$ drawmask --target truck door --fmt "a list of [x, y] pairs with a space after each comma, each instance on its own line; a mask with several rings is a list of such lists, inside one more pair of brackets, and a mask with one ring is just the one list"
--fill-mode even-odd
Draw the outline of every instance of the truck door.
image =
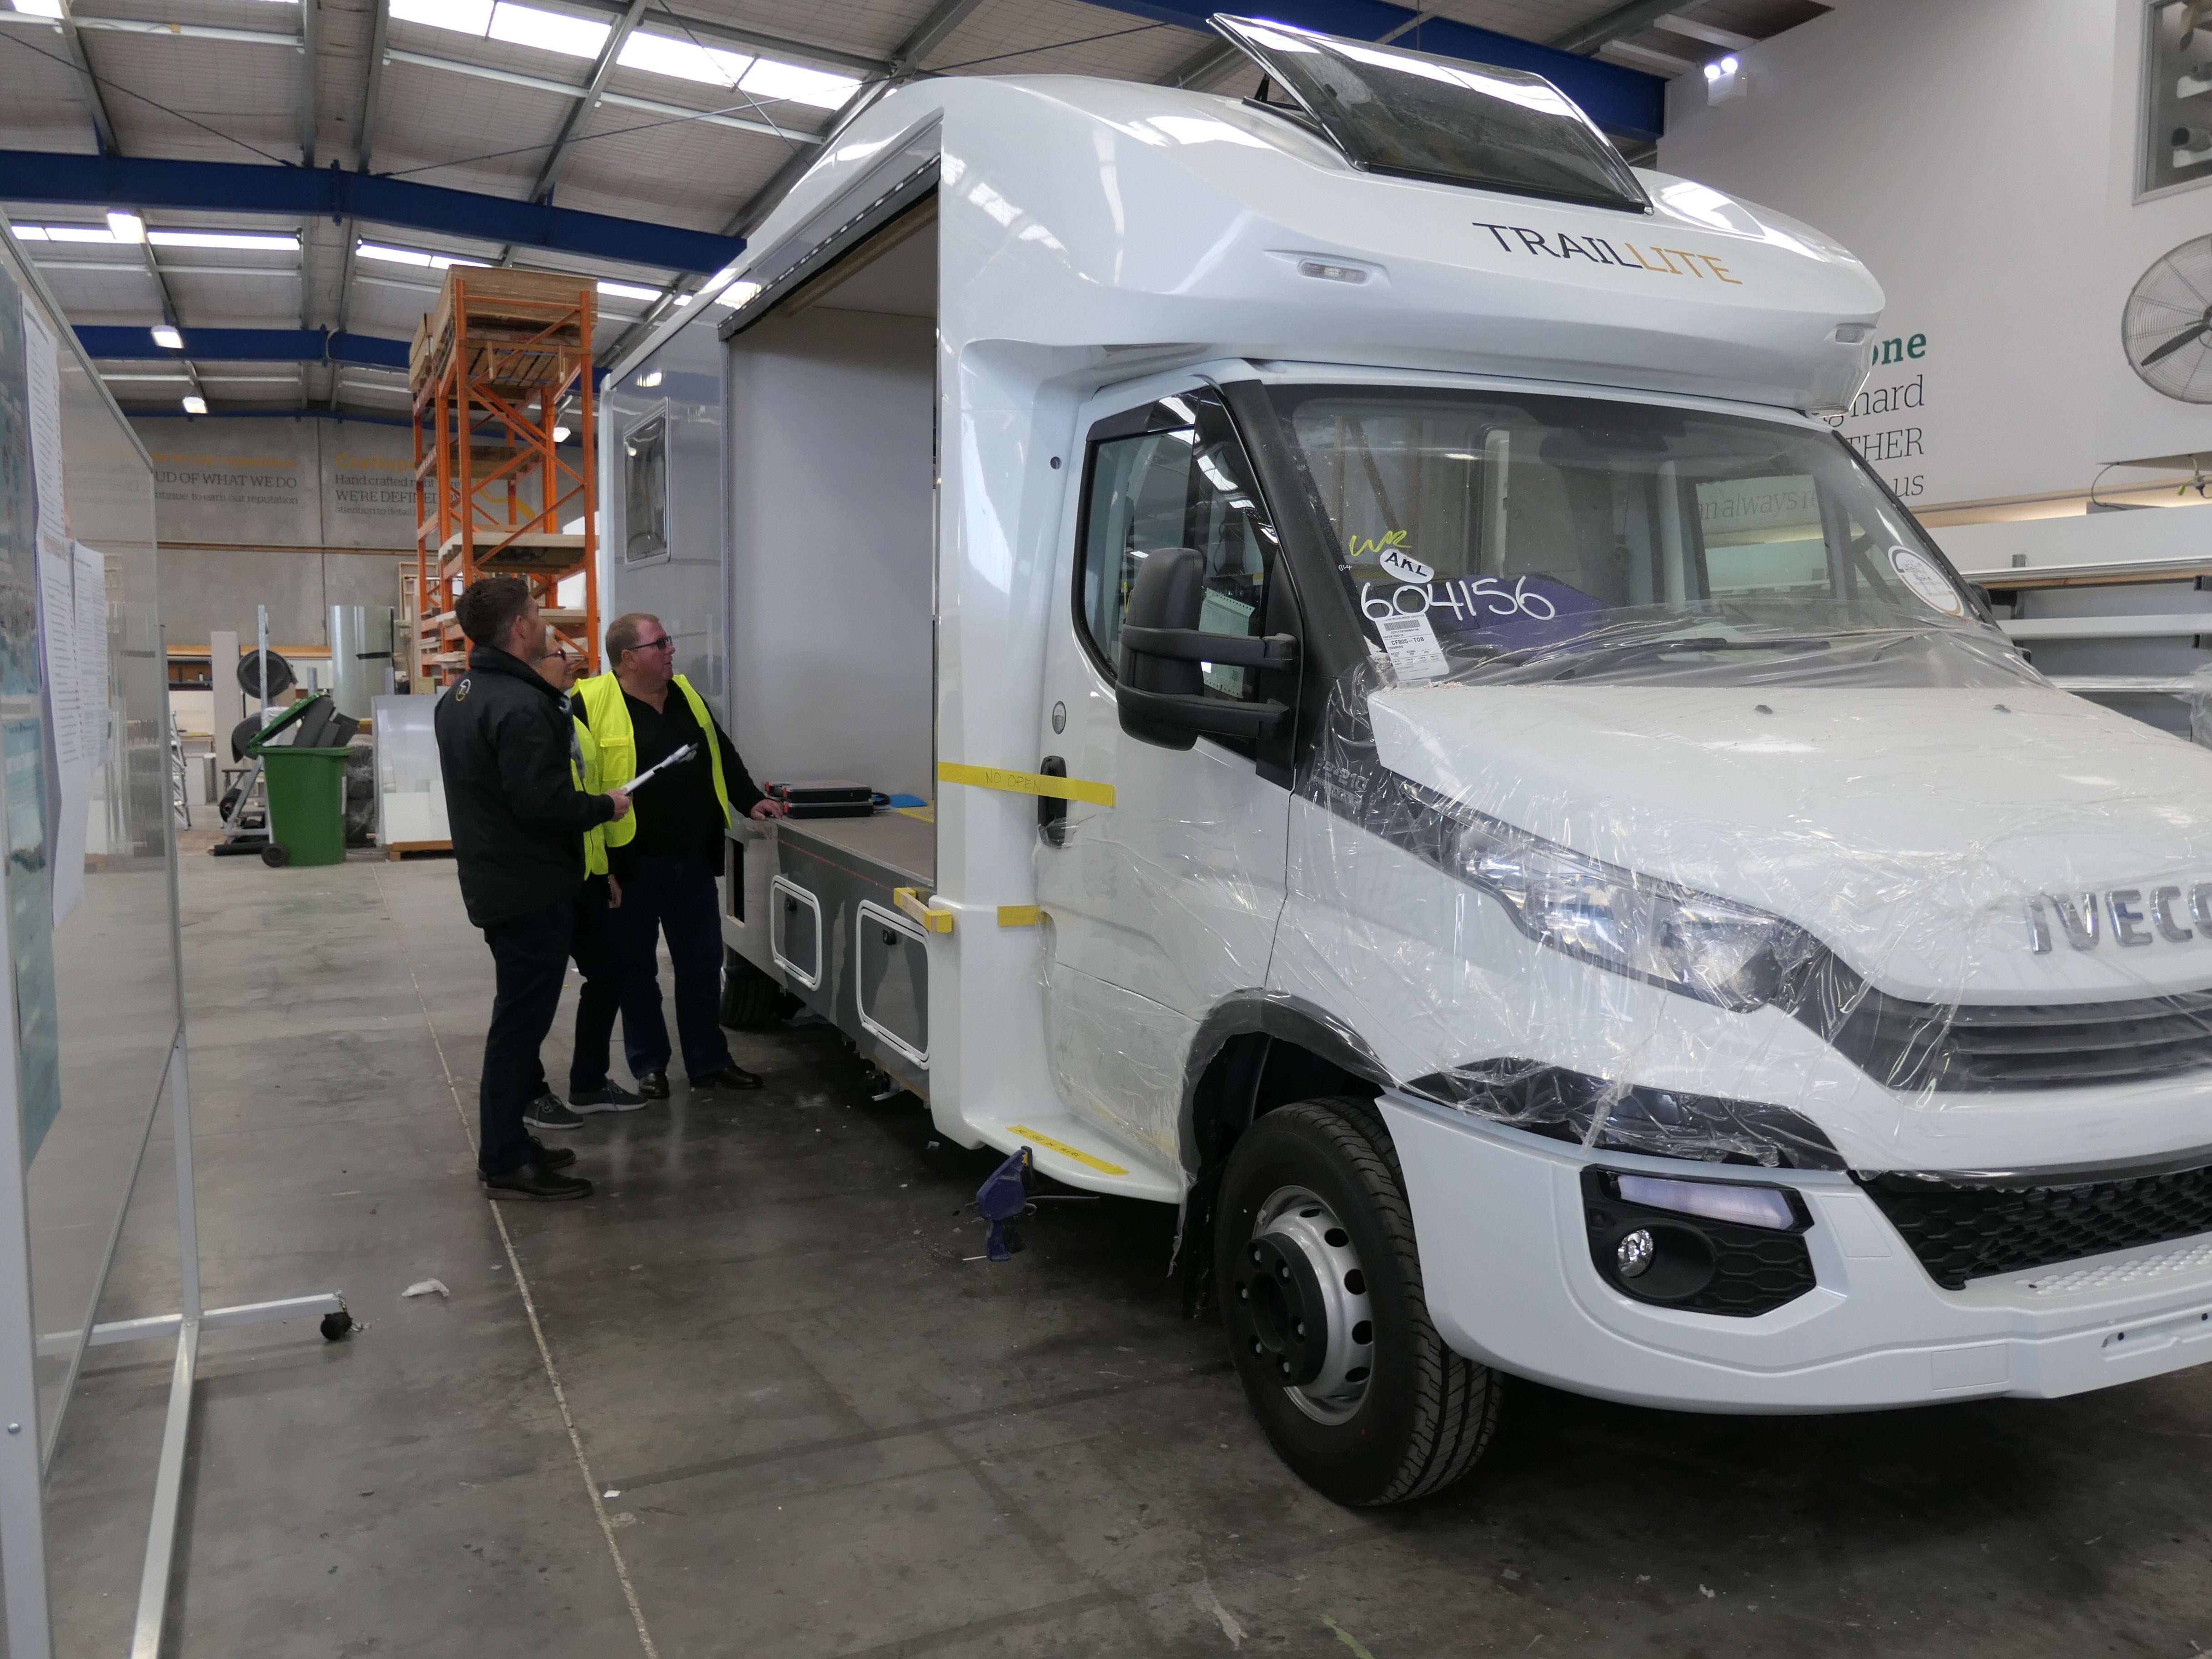
[[[1059, 553], [1039, 738], [1040, 771], [1112, 786], [1113, 803], [1041, 801], [1036, 886], [1046, 921], [1048, 1034], [1060, 1090], [1073, 1108], [1174, 1157], [1185, 1058], [1198, 1021], [1226, 994], [1263, 986], [1285, 893], [1289, 775], [1261, 744], [1199, 737], [1189, 750], [1164, 748], [1122, 732], [1115, 694], [1122, 610], [1143, 558], [1158, 548], [1192, 547], [1206, 560], [1203, 630], [1239, 635], [1297, 632], [1295, 608], [1278, 568], [1277, 544], [1237, 432], [1210, 387], [1122, 408], [1107, 403], [1090, 409], [1078, 513]], [[1204, 678], [1210, 691], [1240, 700], [1296, 702], [1284, 672], [1210, 665]]]

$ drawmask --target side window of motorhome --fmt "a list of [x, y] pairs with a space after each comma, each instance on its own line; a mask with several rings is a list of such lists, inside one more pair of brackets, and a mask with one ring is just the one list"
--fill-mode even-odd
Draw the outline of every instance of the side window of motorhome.
[[1729, 641], [1770, 632], [1806, 636], [1969, 625], [1964, 598], [1912, 526], [1828, 434], [1762, 421], [1599, 399], [1276, 388], [1336, 549], [1338, 565], [1363, 617], [1424, 614], [1448, 655], [1511, 654], [1697, 632]]
[[[1092, 447], [1085, 522], [1079, 534], [1079, 592], [1083, 623], [1109, 674], [1118, 663], [1121, 623], [1130, 590], [1146, 556], [1160, 548], [1192, 548], [1204, 556], [1207, 578], [1200, 627], [1207, 632], [1243, 636], [1263, 631], [1267, 564], [1260, 509], [1245, 457], [1224, 414], [1215, 406], [1201, 404], [1193, 424], [1097, 441]], [[1205, 675], [1209, 689], [1233, 699], [1255, 696], [1250, 670], [1216, 664]]]
[[636, 425], [623, 438], [623, 477], [625, 562], [635, 564], [661, 557], [669, 551], [667, 528], [665, 416], [657, 415]]

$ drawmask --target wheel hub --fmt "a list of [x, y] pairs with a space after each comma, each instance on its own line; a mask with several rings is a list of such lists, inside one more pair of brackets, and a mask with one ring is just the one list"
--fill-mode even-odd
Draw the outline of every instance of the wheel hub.
[[1346, 1229], [1322, 1200], [1304, 1188], [1283, 1188], [1260, 1207], [1227, 1290], [1235, 1340], [1265, 1366], [1301, 1411], [1321, 1423], [1343, 1422], [1356, 1411], [1366, 1390], [1373, 1364], [1373, 1328], [1364, 1271]]

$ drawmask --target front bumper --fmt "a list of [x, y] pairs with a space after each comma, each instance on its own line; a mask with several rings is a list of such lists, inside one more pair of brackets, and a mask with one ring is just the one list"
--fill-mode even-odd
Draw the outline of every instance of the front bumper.
[[[1379, 1102], [1397, 1147], [1416, 1221], [1429, 1312], [1447, 1344], [1473, 1359], [1565, 1389], [1631, 1403], [1723, 1413], [1810, 1413], [1881, 1408], [1992, 1395], [2051, 1398], [2134, 1381], [2212, 1360], [2212, 1234], [1977, 1280], [1957, 1292], [1938, 1287], [1875, 1206], [1846, 1176], [1753, 1170], [1595, 1153], [1388, 1094]], [[1604, 1168], [1747, 1180], [1796, 1188], [1813, 1218], [1805, 1239], [1819, 1283], [1781, 1308], [1751, 1318], [1686, 1312], [1635, 1301], [1603, 1281], [1590, 1259], [1580, 1176], [1592, 1162]]]

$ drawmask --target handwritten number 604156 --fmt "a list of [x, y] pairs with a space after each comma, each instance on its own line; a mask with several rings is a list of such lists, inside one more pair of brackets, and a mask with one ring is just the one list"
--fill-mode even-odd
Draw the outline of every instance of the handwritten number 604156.
[[1363, 584], [1361, 592], [1362, 611], [1368, 618], [1376, 621], [1395, 615], [1424, 614], [1437, 609], [1448, 610], [1461, 621], [1480, 623], [1487, 618], [1518, 616], [1548, 621], [1557, 617], [1557, 608], [1547, 596], [1528, 587], [1529, 577], [1523, 575], [1508, 590], [1496, 576], [1452, 580], [1429, 585], [1407, 584], [1378, 593], [1376, 583]]

